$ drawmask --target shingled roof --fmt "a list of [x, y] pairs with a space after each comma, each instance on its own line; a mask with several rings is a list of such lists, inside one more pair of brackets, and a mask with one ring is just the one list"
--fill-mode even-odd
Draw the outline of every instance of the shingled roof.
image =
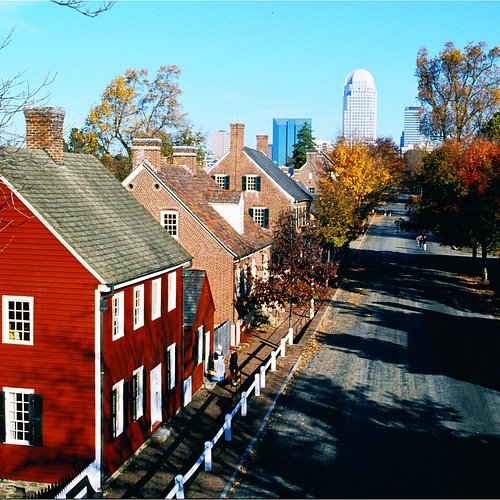
[[161, 169], [158, 173], [143, 163], [143, 168], [147, 168], [148, 172], [159, 179], [170, 191], [173, 195], [181, 201], [185, 206], [225, 248], [231, 252], [234, 258], [242, 258], [270, 245], [272, 238], [271, 232], [263, 228], [252, 219], [248, 214], [244, 213], [244, 233], [241, 234], [214, 209], [211, 203], [238, 203], [241, 195], [237, 193], [225, 192], [208, 174], [200, 170], [194, 174], [183, 166], [176, 166], [170, 165]]
[[183, 322], [185, 326], [192, 326], [195, 318], [201, 293], [206, 275], [206, 271], [202, 270], [186, 269], [183, 272]]
[[313, 197], [299, 185], [284, 173], [281, 170], [269, 157], [260, 151], [248, 147], [244, 147], [243, 150], [269, 177], [285, 191], [297, 202], [302, 201], [312, 201]]
[[183, 247], [163, 229], [142, 205], [133, 198], [96, 158], [90, 155], [64, 153], [64, 164], [56, 164], [47, 153], [41, 150], [0, 148], [0, 178], [19, 194], [60, 239], [85, 263], [103, 284], [114, 285], [185, 264], [192, 258]]

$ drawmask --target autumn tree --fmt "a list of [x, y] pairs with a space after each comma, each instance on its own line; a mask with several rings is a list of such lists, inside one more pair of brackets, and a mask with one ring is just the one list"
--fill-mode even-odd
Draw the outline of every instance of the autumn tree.
[[403, 163], [403, 168], [400, 183], [401, 187], [415, 193], [420, 191], [420, 186], [419, 181], [425, 156], [429, 153], [423, 148], [416, 147], [406, 151], [402, 157]]
[[500, 110], [493, 115], [493, 117], [479, 130], [479, 135], [488, 139], [495, 140], [500, 140]]
[[443, 244], [472, 247], [474, 256], [476, 247], [481, 247], [483, 269], [486, 269], [486, 259], [488, 251], [497, 251], [500, 245], [500, 144], [496, 141], [490, 141], [482, 139], [476, 139], [467, 143], [447, 142], [430, 153], [424, 160], [424, 167], [421, 172], [422, 195], [409, 211], [410, 218], [407, 227], [418, 227], [430, 230], [439, 235]]
[[290, 162], [295, 169], [299, 169], [306, 163], [307, 151], [315, 150], [314, 138], [312, 133], [312, 129], [309, 123], [306, 122], [297, 134], [297, 141], [294, 145], [293, 149], [292, 158]]
[[113, 5], [116, 1], [110, 1], [106, 0], [101, 2], [91, 2], [84, 0], [51, 0], [52, 3], [62, 6], [70, 8], [88, 17], [95, 17], [104, 12], [108, 11]]
[[312, 230], [309, 226], [296, 227], [294, 216], [288, 213], [282, 213], [279, 218], [271, 249], [271, 261], [269, 267], [269, 278], [265, 280], [257, 280], [252, 283], [250, 298], [251, 302], [257, 306], [265, 305], [286, 307], [288, 305], [290, 309], [290, 318], [293, 306], [303, 306], [310, 303], [311, 299], [320, 300], [324, 298], [328, 292], [328, 285], [337, 275], [337, 263], [323, 262], [322, 255], [323, 250]]
[[381, 147], [382, 154], [377, 149], [362, 143], [349, 143], [341, 138], [330, 155], [333, 167], [321, 174], [319, 191], [322, 193], [317, 202], [316, 211], [317, 222], [316, 229], [325, 244], [344, 247], [347, 252], [350, 242], [360, 234], [370, 213], [382, 200], [391, 185], [391, 175], [390, 171], [394, 168], [392, 154], [388, 153], [385, 147]]
[[495, 47], [486, 52], [486, 42], [467, 45], [462, 52], [452, 42], [448, 42], [438, 56], [430, 57], [426, 48], [419, 49], [416, 64], [416, 75], [418, 79], [418, 98], [424, 110], [422, 118], [422, 131], [429, 139], [442, 141], [451, 140], [461, 141], [475, 134], [500, 108], [500, 70], [498, 64], [500, 56], [500, 47]]

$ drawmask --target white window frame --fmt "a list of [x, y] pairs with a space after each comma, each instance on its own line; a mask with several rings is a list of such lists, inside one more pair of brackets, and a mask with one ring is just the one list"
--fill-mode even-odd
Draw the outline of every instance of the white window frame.
[[124, 404], [124, 381], [123, 379], [118, 382], [112, 387], [112, 391], [116, 391], [116, 429], [114, 435], [111, 437], [115, 438], [122, 434], [124, 430], [124, 415], [125, 411]]
[[[162, 387], [162, 364], [160, 363], [150, 371], [150, 395], [151, 429], [158, 422], [162, 422], [163, 413], [162, 404], [163, 406]], [[158, 393], [155, 392], [158, 387]]]
[[124, 291], [119, 292], [112, 296], [112, 339], [116, 340], [124, 336]]
[[[161, 222], [162, 226], [166, 229], [168, 233], [176, 239], [180, 238], [179, 237], [179, 212], [176, 210], [161, 210]], [[165, 218], [169, 218], [172, 217], [172, 220], [168, 220], [168, 224]]]
[[226, 178], [230, 183], [230, 179], [228, 174], [215, 174], [214, 176], [214, 180], [223, 190], [227, 190], [228, 188], [224, 187], [226, 186]]
[[135, 396], [135, 407], [136, 421], [144, 415], [144, 367], [142, 366], [133, 371], [133, 375], [137, 380], [136, 386], [137, 390], [137, 394]]
[[133, 298], [134, 302], [133, 306], [134, 316], [134, 330], [144, 326], [144, 284], [136, 286], [133, 290]]
[[157, 278], [152, 281], [152, 321], [160, 317], [161, 317], [161, 300], [162, 282], [161, 278]]
[[167, 377], [167, 390], [171, 390], [175, 388], [176, 382], [176, 343], [172, 343], [167, 349], [168, 362], [167, 367], [168, 372]]
[[[34, 323], [34, 297], [26, 296], [16, 296], [4, 295], [2, 298], [2, 342], [8, 344], [29, 345], [33, 345]], [[29, 322], [29, 340], [15, 339], [17, 338], [11, 339], [10, 336], [11, 328], [10, 330], [9, 307], [9, 302], [13, 302], [28, 304], [28, 309], [29, 317], [27, 321]], [[25, 322], [24, 317], [17, 321], [24, 323]], [[16, 331], [14, 327], [13, 332], [14, 337]]]
[[176, 284], [177, 282], [176, 278], [178, 274], [174, 271], [168, 275], [168, 301], [167, 310], [170, 312], [176, 308], [176, 302], [177, 288]]
[[259, 175], [253, 174], [247, 174], [246, 176], [245, 174], [246, 180], [246, 191], [257, 191], [256, 186], [257, 188], [257, 178], [259, 178]]
[[[268, 207], [253, 207], [252, 210], [253, 210], [252, 215], [253, 220], [262, 227], [264, 228], [268, 228], [269, 226], [269, 220], [267, 225], [264, 225], [266, 209], [268, 212]], [[269, 211], [268, 213], [268, 219], [269, 217]]]
[[[26, 433], [28, 434], [28, 439], [20, 439], [14, 438], [10, 435], [17, 430], [12, 428], [12, 424], [11, 413], [18, 415], [19, 413], [18, 409], [11, 409], [10, 406], [12, 404], [11, 397], [14, 395], [21, 394], [25, 395], [34, 394], [34, 389], [4, 387], [3, 390], [5, 394], [5, 443], [10, 444], [30, 446], [29, 433], [31, 423], [29, 417], [29, 401], [22, 402], [27, 406], [27, 410], [23, 410], [23, 414], [27, 415], [27, 419], [19, 421], [15, 418], [15, 422], [23, 422], [27, 427]], [[16, 406], [18, 405], [14, 402]]]

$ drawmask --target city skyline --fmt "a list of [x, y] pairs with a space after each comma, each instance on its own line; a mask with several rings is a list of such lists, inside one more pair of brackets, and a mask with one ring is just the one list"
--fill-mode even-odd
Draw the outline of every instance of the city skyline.
[[[485, 40], [490, 48], [500, 44], [500, 33], [497, 27], [500, 16], [500, 2], [398, 2], [334, 2], [257, 1], [241, 2], [150, 2], [118, 1], [106, 12], [93, 19], [49, 2], [4, 2], [0, 3], [0, 39], [4, 39], [14, 28], [10, 43], [0, 51], [3, 80], [20, 74], [33, 90], [48, 76], [54, 77], [47, 105], [64, 107], [66, 114], [66, 133], [73, 127], [82, 127], [91, 107], [97, 104], [107, 85], [128, 68], [147, 68], [153, 75], [161, 65], [177, 64], [181, 70], [179, 85], [183, 92], [179, 99], [195, 128], [206, 135], [208, 145], [212, 130], [228, 130], [231, 122], [245, 122], [249, 147], [253, 147], [257, 133], [272, 135], [272, 118], [309, 116], [313, 123], [313, 135], [320, 141], [333, 141], [342, 131], [342, 87], [345, 75], [356, 68], [364, 68], [372, 74], [377, 85], [378, 101], [377, 136], [392, 138], [398, 144], [403, 128], [403, 108], [416, 100], [417, 88], [415, 65], [418, 49], [427, 47], [431, 55], [437, 55], [449, 40], [459, 47]], [[22, 115], [15, 123], [19, 134], [24, 135]]]

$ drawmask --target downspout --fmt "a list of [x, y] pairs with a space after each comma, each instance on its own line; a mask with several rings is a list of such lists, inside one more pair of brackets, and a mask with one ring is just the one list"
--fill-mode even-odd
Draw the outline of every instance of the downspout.
[[[97, 287], [97, 293], [101, 294], [99, 298], [99, 372], [100, 394], [99, 410], [100, 414], [100, 436], [99, 465], [102, 497], [104, 497], [104, 481], [105, 477], [104, 470], [104, 367], [103, 350], [104, 342], [103, 338], [104, 324], [104, 314], [107, 310], [107, 300], [114, 295], [114, 285], [112, 284], [108, 286]], [[101, 293], [104, 291], [110, 292], [105, 294]]]

